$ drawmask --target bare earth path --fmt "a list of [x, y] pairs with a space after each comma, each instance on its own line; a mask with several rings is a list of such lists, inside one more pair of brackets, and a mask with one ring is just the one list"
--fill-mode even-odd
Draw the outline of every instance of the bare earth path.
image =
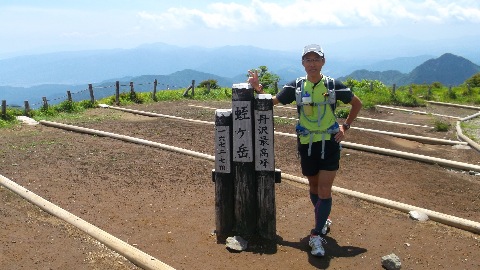
[[[212, 162], [150, 147], [38, 125], [30, 126], [22, 125], [10, 130], [0, 129], [0, 173], [37, 194], [177, 269], [381, 269], [380, 258], [393, 252], [402, 259], [402, 269], [480, 269], [480, 235], [432, 222], [415, 222], [407, 214], [335, 193], [332, 213], [333, 225], [327, 238], [326, 257], [318, 258], [309, 255], [308, 234], [312, 226], [313, 212], [305, 186], [285, 180], [276, 185], [277, 227], [277, 241], [268, 245], [254, 245], [242, 253], [231, 253], [215, 238], [214, 185], [211, 179]], [[341, 167], [334, 185], [340, 187], [480, 222], [480, 176], [435, 165], [348, 149], [343, 149]], [[138, 269], [132, 263], [108, 249], [78, 229], [40, 210], [3, 187], [0, 187], [0, 269]], [[132, 136], [208, 154], [214, 156], [214, 126], [171, 119], [141, 116], [108, 109], [88, 110], [89, 120], [63, 120], [64, 123]], [[480, 165], [480, 154], [472, 149], [457, 149], [451, 146], [427, 144], [351, 129], [345, 141], [393, 149]], [[214, 110], [187, 105], [191, 104], [219, 108], [230, 108], [230, 102], [215, 102], [181, 101], [129, 106], [134, 109], [214, 122]], [[288, 174], [301, 176], [295, 152], [295, 138], [275, 136], [276, 167]], [[447, 132], [435, 132], [429, 129], [358, 120], [354, 126], [455, 140], [454, 128]], [[420, 124], [433, 125], [433, 117], [383, 110], [363, 110], [360, 116]], [[427, 109], [463, 117], [476, 112], [471, 110], [442, 108], [438, 106]], [[275, 125], [277, 131], [293, 133], [293, 121]], [[275, 115], [296, 117], [294, 110], [275, 108]]]

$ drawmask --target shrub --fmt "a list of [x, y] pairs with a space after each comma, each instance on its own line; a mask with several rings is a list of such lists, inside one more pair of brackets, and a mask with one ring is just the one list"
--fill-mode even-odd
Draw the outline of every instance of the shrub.
[[219, 88], [218, 83], [218, 81], [213, 79], [207, 79], [209, 80], [205, 80], [199, 83], [198, 87], [203, 88], [208, 88], [208, 84], [210, 84], [210, 89], [217, 89]]
[[347, 118], [348, 114], [350, 113], [350, 109], [348, 108], [340, 108], [342, 109], [337, 109], [335, 112], [337, 118], [343, 118], [343, 119]]
[[451, 125], [450, 123], [444, 120], [438, 119], [437, 117], [434, 122], [434, 130], [440, 132], [445, 132], [449, 130]]

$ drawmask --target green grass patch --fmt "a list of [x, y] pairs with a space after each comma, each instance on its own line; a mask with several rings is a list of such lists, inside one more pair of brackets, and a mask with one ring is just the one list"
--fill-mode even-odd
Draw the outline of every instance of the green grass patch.
[[[411, 107], [425, 106], [427, 100], [460, 104], [480, 105], [480, 87], [469, 87], [465, 84], [453, 87], [446, 87], [437, 82], [430, 85], [422, 84], [414, 84], [393, 89], [376, 80], [363, 80], [359, 81], [348, 79], [344, 82], [362, 101], [364, 109], [374, 108], [375, 105], [393, 105]], [[160, 90], [153, 96], [152, 92], [126, 93], [120, 93], [118, 105], [123, 106], [135, 104], [145, 104], [162, 101], [191, 100], [205, 101], [210, 100], [232, 100], [232, 88], [216, 88], [196, 87], [193, 94], [190, 89], [184, 97], [186, 89], [168, 90]], [[71, 120], [80, 119], [90, 121], [98, 121], [115, 115], [90, 117], [84, 115], [85, 110], [96, 107], [101, 103], [109, 105], [116, 105], [115, 95], [92, 102], [88, 100], [78, 102], [64, 101], [57, 105], [53, 105], [35, 110], [30, 110], [30, 116], [36, 120]], [[0, 117], [0, 128], [8, 128], [19, 124], [15, 116], [25, 115], [24, 110], [7, 108], [7, 112], [5, 116]], [[344, 118], [349, 114], [350, 106], [341, 104], [336, 111], [337, 117]], [[276, 123], [280, 124], [290, 120], [277, 118]], [[441, 123], [436, 123], [439, 129], [444, 129]]]
[[448, 122], [444, 120], [437, 118], [434, 120], [433, 127], [434, 125], [434, 130], [438, 132], [446, 132], [451, 128], [451, 124]]

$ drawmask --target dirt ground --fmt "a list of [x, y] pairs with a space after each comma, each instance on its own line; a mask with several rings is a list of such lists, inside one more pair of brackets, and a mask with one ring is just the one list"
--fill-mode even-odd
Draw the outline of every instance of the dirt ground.
[[[367, 202], [339, 193], [334, 193], [331, 230], [326, 239], [326, 256], [320, 259], [309, 254], [308, 235], [313, 225], [313, 211], [306, 186], [286, 180], [275, 185], [277, 226], [277, 239], [269, 243], [255, 243], [244, 252], [231, 252], [215, 237], [215, 186], [210, 175], [214, 162], [156, 148], [39, 125], [35, 126], [20, 125], [14, 128], [0, 130], [0, 174], [83, 219], [177, 269], [382, 269], [380, 257], [394, 253], [401, 259], [403, 269], [480, 269], [480, 235], [432, 221], [420, 222], [410, 219], [408, 214]], [[344, 148], [335, 186], [404, 203], [474, 221], [480, 223], [480, 176], [468, 172], [420, 162]], [[139, 269], [135, 265], [71, 225], [42, 211], [4, 187], [0, 187], [0, 269]], [[87, 110], [88, 119], [64, 119], [59, 122], [136, 137], [207, 154], [214, 155], [214, 126], [175, 119], [142, 116], [111, 109], [98, 109]], [[480, 154], [474, 150], [442, 145], [426, 144], [351, 128], [345, 141], [398, 150], [480, 165]], [[230, 102], [181, 101], [128, 106], [133, 109], [214, 122], [214, 108], [231, 108]], [[295, 138], [275, 135], [275, 166], [283, 173], [302, 177], [295, 151]], [[431, 128], [398, 125], [359, 119], [352, 126], [456, 140], [454, 125], [448, 132], [435, 132]], [[359, 116], [433, 126], [435, 117], [381, 109], [362, 111]], [[414, 109], [463, 117], [473, 114], [474, 110], [431, 106]], [[274, 125], [277, 131], [293, 133], [294, 121], [281, 120]], [[295, 117], [295, 110], [277, 106], [274, 115]]]

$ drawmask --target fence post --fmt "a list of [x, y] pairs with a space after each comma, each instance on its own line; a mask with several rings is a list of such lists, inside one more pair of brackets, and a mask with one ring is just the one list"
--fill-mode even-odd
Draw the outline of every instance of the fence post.
[[241, 235], [247, 236], [255, 233], [257, 220], [257, 199], [256, 195], [257, 185], [255, 179], [255, 171], [253, 141], [253, 90], [249, 84], [245, 83], [234, 84], [232, 88], [232, 106], [233, 128], [233, 145], [232, 149], [233, 153], [233, 161], [232, 165], [234, 172], [235, 208], [236, 231]]
[[215, 184], [215, 211], [216, 229], [217, 241], [221, 242], [225, 241], [225, 237], [232, 233], [235, 224], [234, 213], [234, 183], [231, 159], [232, 161], [232, 150], [231, 146], [232, 140], [232, 109], [224, 110], [218, 109], [215, 113], [215, 167], [213, 177]]
[[1, 105], [1, 116], [2, 118], [6, 118], [6, 100], [2, 100]]
[[69, 102], [72, 102], [72, 98], [71, 91], [69, 90], [67, 90], [67, 98]]
[[192, 80], [192, 97], [195, 96], [195, 80]]
[[25, 112], [25, 116], [29, 117], [30, 115], [30, 110], [29, 101], [27, 100], [24, 101]]
[[43, 109], [47, 110], [48, 108], [48, 102], [46, 97], [42, 97], [43, 103]]
[[370, 85], [370, 91], [373, 92], [373, 83], [371, 80]]
[[278, 92], [278, 81], [275, 81], [274, 84], [274, 93], [277, 94]]
[[413, 94], [412, 85], [410, 85], [409, 88], [409, 94], [412, 95]]
[[115, 104], [118, 106], [120, 102], [119, 101], [119, 96], [120, 94], [119, 91], [120, 93], [119, 89], [120, 91], [119, 87], [120, 89], [119, 81], [116, 81], [115, 99]]
[[392, 93], [394, 96], [395, 94], [396, 88], [396, 84], [393, 84]]
[[130, 92], [133, 96], [135, 93], [134, 88], [134, 84], [131, 80], [130, 85]]
[[156, 93], [157, 91], [157, 86], [158, 82], [156, 78], [154, 81], [154, 86], [152, 99], [155, 101], [157, 101]]
[[89, 87], [90, 99], [91, 103], [94, 104], [95, 102], [93, 90], [93, 86], [94, 85], [90, 84], [87, 86]]
[[130, 85], [130, 97], [132, 101], [137, 102], [136, 94], [134, 88], [134, 84], [131, 80]]
[[259, 236], [266, 239], [273, 240], [276, 236], [276, 217], [275, 194], [275, 169], [274, 146], [273, 102], [270, 94], [259, 95], [254, 104], [254, 135], [255, 161], [255, 170], [257, 186], [257, 204], [258, 221], [257, 226]]
[[470, 85], [471, 84], [467, 83], [467, 92], [470, 96], [471, 93], [471, 90]]
[[207, 94], [211, 93], [210, 92], [211, 85], [210, 81], [208, 82], [207, 83]]

